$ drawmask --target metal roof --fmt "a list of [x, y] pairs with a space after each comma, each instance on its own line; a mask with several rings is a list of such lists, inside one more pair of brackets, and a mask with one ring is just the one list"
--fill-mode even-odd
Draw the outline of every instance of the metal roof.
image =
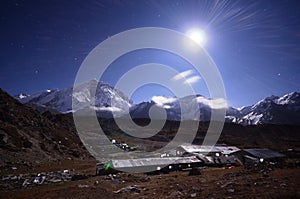
[[251, 156], [245, 155], [244, 157], [251, 160], [252, 161], [259, 163], [257, 162], [259, 162], [258, 158], [253, 157]]
[[140, 167], [145, 166], [161, 166], [173, 164], [180, 164], [187, 163], [185, 164], [192, 163], [199, 163], [203, 162], [194, 156], [190, 156], [192, 157], [178, 157], [158, 158], [141, 158], [137, 159], [111, 160], [112, 167], [117, 169], [118, 168]]
[[218, 153], [216, 152], [220, 152], [222, 151], [217, 148], [218, 147], [213, 146], [197, 145], [185, 144], [187, 145], [180, 145], [179, 147], [183, 149], [185, 151], [189, 153], [208, 153], [213, 152]]
[[233, 164], [236, 162], [234, 157], [231, 156], [227, 157], [223, 156], [217, 157], [207, 156], [199, 154], [198, 157], [203, 160], [206, 164]]
[[240, 151], [240, 149], [234, 146], [216, 146], [214, 147], [220, 150], [222, 154], [227, 155], [229, 155], [238, 151]]
[[258, 158], [262, 158], [266, 159], [271, 158], [281, 158], [286, 156], [282, 154], [271, 150], [269, 149], [244, 149], [245, 152], [247, 152], [253, 156]]

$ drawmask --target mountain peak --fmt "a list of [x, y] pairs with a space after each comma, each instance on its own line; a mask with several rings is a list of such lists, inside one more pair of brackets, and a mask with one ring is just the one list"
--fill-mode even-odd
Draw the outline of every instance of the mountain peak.
[[19, 100], [24, 99], [30, 96], [30, 95], [24, 93], [20, 93], [16, 95], [13, 97]]
[[25, 103], [33, 107], [38, 106], [43, 107], [43, 110], [56, 110], [62, 113], [75, 112], [81, 110], [97, 110], [97, 114], [104, 114], [104, 117], [112, 117], [111, 112], [121, 117], [129, 110], [132, 117], [149, 117], [149, 110], [154, 105], [160, 109], [166, 111], [168, 119], [173, 120], [194, 120], [209, 121], [212, 109], [226, 108], [226, 121], [249, 125], [265, 123], [294, 124], [299, 124], [298, 120], [300, 108], [300, 93], [293, 92], [280, 97], [273, 95], [267, 97], [252, 105], [236, 109], [231, 107], [226, 106], [226, 102], [222, 99], [215, 99], [207, 98], [201, 95], [180, 97], [153, 96], [150, 102], [144, 102], [134, 105], [123, 92], [109, 85], [109, 84], [93, 79], [91, 80], [65, 89], [56, 91], [48, 90], [29, 96], [22, 94], [16, 97], [20, 102]]
[[278, 99], [278, 104], [285, 105], [295, 104], [299, 104], [300, 106], [300, 93], [296, 92], [292, 92], [290, 93], [285, 95]]
[[273, 95], [270, 96], [265, 98], [265, 100], [271, 100], [272, 101], [278, 99], [280, 97]]
[[[31, 104], [29, 105], [33, 107], [42, 106], [44, 110], [56, 110], [62, 113], [72, 112], [76, 111], [80, 109], [93, 108], [109, 107], [113, 106], [121, 110], [126, 109], [131, 106], [130, 100], [120, 91], [114, 88], [108, 84], [103, 82], [99, 82], [95, 79], [91, 80], [80, 84], [78, 84], [74, 87], [70, 87], [65, 89], [59, 90], [45, 90], [34, 94], [30, 96], [24, 95], [25, 94], [14, 97], [22, 103]], [[73, 106], [72, 103], [72, 98], [73, 100]]]

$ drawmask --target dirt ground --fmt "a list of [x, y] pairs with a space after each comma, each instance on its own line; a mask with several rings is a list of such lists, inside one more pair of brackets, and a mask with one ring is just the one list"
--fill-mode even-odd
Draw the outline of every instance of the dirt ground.
[[[189, 171], [184, 171], [172, 172], [168, 174], [153, 175], [124, 173], [120, 173], [115, 175], [101, 176], [94, 176], [95, 172], [95, 161], [63, 161], [65, 162], [45, 163], [29, 168], [21, 167], [13, 171], [14, 174], [71, 169], [77, 173], [85, 175], [86, 179], [56, 183], [44, 185], [34, 185], [12, 189], [0, 188], [0, 198], [107, 198], [205, 198], [300, 198], [300, 169], [287, 167], [272, 169], [264, 168], [262, 171], [261, 168], [244, 168], [243, 166], [232, 168], [204, 168], [200, 170], [200, 175], [189, 176]], [[1, 176], [8, 174], [9, 170], [1, 169]]]

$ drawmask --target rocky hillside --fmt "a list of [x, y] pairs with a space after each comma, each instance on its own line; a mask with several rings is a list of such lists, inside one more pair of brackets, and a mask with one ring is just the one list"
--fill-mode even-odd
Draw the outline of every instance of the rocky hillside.
[[39, 162], [60, 160], [67, 159], [78, 159], [91, 158], [78, 137], [73, 122], [72, 117], [65, 115], [54, 115], [49, 112], [41, 113], [32, 109], [22, 104], [7, 94], [7, 93], [0, 89], [0, 152], [1, 156], [0, 161], [1, 165], [9, 164], [12, 162], [16, 163], [17, 162], [21, 164]]

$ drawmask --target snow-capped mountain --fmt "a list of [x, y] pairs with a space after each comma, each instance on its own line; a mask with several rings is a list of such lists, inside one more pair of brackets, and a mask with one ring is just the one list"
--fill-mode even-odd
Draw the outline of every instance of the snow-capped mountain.
[[[133, 105], [125, 94], [105, 83], [93, 80], [79, 85], [74, 88], [72, 87], [60, 90], [47, 90], [31, 95], [22, 94], [15, 96], [19, 101], [35, 108], [43, 112], [47, 110], [55, 112], [65, 113], [79, 111], [83, 114], [88, 114], [91, 109], [95, 110], [100, 117], [113, 117], [112, 112], [118, 117], [126, 116], [128, 112], [132, 118], [150, 118], [150, 112], [153, 119], [163, 119], [165, 112], [168, 120], [192, 120], [209, 121], [211, 116], [211, 109], [226, 109], [226, 114], [225, 121], [246, 125], [254, 125], [267, 123], [284, 124], [300, 124], [300, 93], [294, 92], [281, 97], [275, 96], [270, 96], [260, 101], [253, 105], [239, 108], [228, 107], [224, 99], [210, 99], [200, 95], [179, 98], [160, 96], [154, 96], [150, 102], [144, 102]], [[72, 96], [74, 104], [72, 109]], [[94, 89], [97, 93], [92, 93]]]
[[[157, 112], [166, 111], [167, 117], [170, 120], [197, 120], [206, 121], [210, 120], [211, 114], [211, 108], [227, 108], [226, 104], [224, 100], [214, 100], [208, 99], [200, 95], [194, 96], [188, 96], [181, 98], [176, 98], [160, 96], [153, 96], [151, 102], [145, 102], [135, 105], [130, 108], [130, 113], [133, 118], [149, 118], [149, 111], [152, 106], [156, 107], [155, 111]], [[153, 118], [156, 119], [162, 119], [160, 118]], [[160, 114], [155, 114], [158, 115]]]
[[236, 110], [240, 112], [239, 116], [235, 114], [227, 114], [226, 118], [227, 122], [233, 122], [245, 125], [252, 125], [268, 123], [283, 124], [300, 124], [300, 94], [296, 92], [292, 92], [294, 93], [287, 94], [281, 97], [275, 96], [271, 96], [264, 99], [251, 106], [244, 107]]
[[[199, 95], [195, 96], [189, 96], [182, 98], [174, 98], [159, 96], [154, 96], [150, 102], [145, 102], [135, 105], [130, 108], [130, 113], [133, 118], [149, 118], [149, 111], [152, 106], [159, 108], [166, 111], [168, 120], [192, 120], [209, 121], [211, 116], [211, 109], [225, 108], [226, 112], [225, 121], [246, 125], [253, 125], [269, 123], [278, 124], [300, 124], [300, 93], [294, 92], [281, 97], [275, 96], [271, 96], [264, 99], [251, 106], [248, 106], [240, 108], [235, 108], [227, 106], [224, 100], [220, 99], [209, 99]], [[180, 109], [180, 102], [183, 107]], [[182, 114], [181, 110], [186, 110]]]
[[[22, 103], [27, 104], [34, 107], [41, 107], [45, 110], [55, 110], [61, 113], [76, 112], [74, 111], [89, 109], [91, 108], [96, 110], [99, 112], [121, 112], [131, 106], [130, 100], [120, 91], [116, 89], [105, 83], [100, 83], [96, 80], [92, 80], [76, 86], [75, 88], [71, 87], [65, 89], [59, 90], [47, 90], [25, 97], [18, 95], [16, 98]], [[72, 96], [74, 104], [72, 109]], [[113, 102], [113, 108], [111, 105]]]

